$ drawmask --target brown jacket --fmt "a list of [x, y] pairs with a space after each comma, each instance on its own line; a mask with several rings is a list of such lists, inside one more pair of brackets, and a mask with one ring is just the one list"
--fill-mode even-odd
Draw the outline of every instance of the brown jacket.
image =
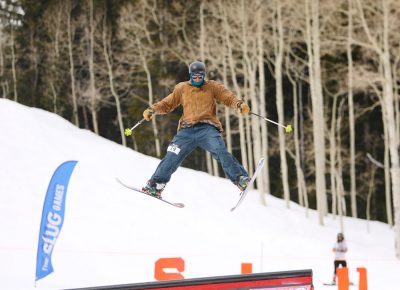
[[181, 104], [183, 107], [183, 114], [179, 121], [178, 130], [183, 126], [190, 126], [202, 122], [214, 124], [222, 133], [222, 125], [216, 115], [216, 103], [222, 103], [231, 108], [236, 109], [244, 102], [237, 97], [223, 85], [216, 81], [210, 80], [206, 80], [204, 84], [200, 87], [193, 86], [190, 81], [182, 82], [176, 85], [172, 93], [160, 101], [152, 105], [151, 107], [156, 114], [166, 114], [172, 111]]

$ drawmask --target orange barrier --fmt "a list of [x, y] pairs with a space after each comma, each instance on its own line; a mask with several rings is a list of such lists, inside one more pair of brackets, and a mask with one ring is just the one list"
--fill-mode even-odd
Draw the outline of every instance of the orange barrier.
[[[348, 269], [347, 267], [337, 268], [338, 288], [338, 290], [349, 290], [350, 281], [349, 280]], [[357, 272], [359, 272], [359, 290], [368, 290], [367, 283], [367, 272], [366, 268], [362, 267], [358, 267], [360, 268], [357, 268]]]
[[367, 284], [367, 272], [366, 268], [362, 267], [360, 267], [356, 269], [359, 273], [359, 290], [366, 290], [368, 289]]
[[242, 263], [241, 266], [241, 274], [251, 274], [252, 272], [252, 263]]
[[338, 290], [349, 290], [349, 280], [348, 269], [347, 267], [343, 267], [341, 268], [337, 268], [337, 274], [338, 286]]
[[[155, 273], [154, 273], [156, 281], [175, 280], [184, 279], [184, 277], [181, 273], [185, 270], [185, 263], [183, 259], [179, 257], [175, 258], [161, 258], [155, 262]], [[167, 269], [172, 269], [175, 271], [174, 273], [166, 272]]]

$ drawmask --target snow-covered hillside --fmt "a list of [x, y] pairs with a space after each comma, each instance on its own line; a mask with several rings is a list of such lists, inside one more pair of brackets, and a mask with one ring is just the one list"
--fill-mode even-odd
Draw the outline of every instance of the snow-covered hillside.
[[[159, 161], [100, 137], [88, 131], [79, 129], [57, 115], [41, 110], [27, 107], [5, 99], [0, 100], [0, 289], [34, 289], [36, 254], [43, 202], [49, 182], [55, 169], [62, 163], [69, 160], [78, 160], [70, 181], [66, 201], [65, 222], [53, 252], [54, 272], [36, 283], [36, 289], [54, 289], [154, 281], [154, 264], [159, 258], [180, 257], [185, 261], [184, 278], [240, 274], [241, 263], [252, 263], [254, 272], [260, 272], [313, 269], [315, 289], [324, 289], [322, 283], [331, 280], [333, 268], [332, 246], [339, 228], [339, 221], [329, 217], [325, 219], [326, 226], [320, 226], [315, 212], [311, 211], [307, 219], [304, 209], [293, 203], [288, 210], [283, 201], [271, 196], [266, 197], [267, 207], [259, 205], [259, 193], [253, 190], [236, 212], [230, 212], [238, 197], [237, 189], [229, 180], [210, 176], [204, 173], [182, 168], [176, 172], [164, 193], [164, 197], [170, 200], [185, 203], [185, 209], [179, 209], [126, 189], [115, 181], [116, 177], [140, 188], [151, 175]], [[366, 221], [346, 217], [344, 221], [346, 238], [349, 246], [348, 259], [351, 281], [358, 282], [357, 267], [367, 267], [369, 290], [395, 290], [400, 288], [400, 261], [395, 259], [393, 233], [388, 225], [378, 222], [370, 222], [368, 233]]]

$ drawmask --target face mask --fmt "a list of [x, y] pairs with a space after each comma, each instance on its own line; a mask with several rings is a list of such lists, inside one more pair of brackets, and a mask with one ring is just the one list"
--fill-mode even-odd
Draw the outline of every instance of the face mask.
[[201, 71], [199, 72], [194, 72], [190, 74], [190, 78], [191, 84], [197, 87], [200, 87], [204, 82], [205, 77], [205, 73]]

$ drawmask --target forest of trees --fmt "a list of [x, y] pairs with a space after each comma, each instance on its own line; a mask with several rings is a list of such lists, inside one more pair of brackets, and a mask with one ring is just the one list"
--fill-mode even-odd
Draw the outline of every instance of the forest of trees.
[[[324, 218], [329, 212], [338, 217], [342, 231], [346, 231], [341, 216], [349, 216], [382, 221], [394, 227], [396, 254], [400, 259], [400, 78], [400, 0], [191, 0], [58, 0], [46, 1], [24, 0], [2, 0], [0, 4], [0, 93], [3, 98], [56, 113], [80, 127], [143, 153], [161, 158], [169, 141], [175, 135], [181, 108], [165, 116], [159, 116], [135, 129], [133, 136], [126, 137], [123, 131], [142, 119], [142, 112], [153, 103], [168, 95], [178, 82], [188, 80], [188, 64], [197, 59], [207, 64], [207, 78], [220, 81], [250, 105], [252, 112], [284, 124], [292, 124], [294, 130], [291, 134], [255, 115], [241, 117], [233, 110], [218, 106], [218, 115], [225, 129], [224, 136], [228, 148], [251, 173], [260, 156], [268, 157], [267, 165], [257, 183], [261, 203], [265, 204], [264, 193], [284, 198], [288, 208], [291, 200], [304, 206], [306, 216], [309, 208], [318, 209], [318, 223], [324, 225]], [[197, 149], [182, 165], [222, 176], [223, 172], [217, 163], [205, 152]]]

